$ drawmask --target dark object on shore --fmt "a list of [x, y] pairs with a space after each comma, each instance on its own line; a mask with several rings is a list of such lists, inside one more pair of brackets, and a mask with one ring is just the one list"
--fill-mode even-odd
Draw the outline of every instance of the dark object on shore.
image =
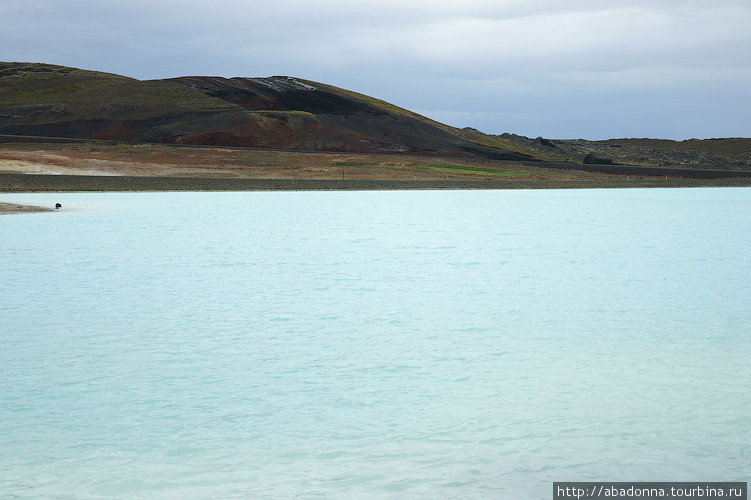
[[56, 209], [62, 208], [61, 207], [62, 205], [60, 203], [56, 203], [55, 208]]

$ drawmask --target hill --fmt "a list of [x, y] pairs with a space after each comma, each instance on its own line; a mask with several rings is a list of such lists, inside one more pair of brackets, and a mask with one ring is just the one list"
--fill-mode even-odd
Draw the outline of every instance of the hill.
[[513, 134], [489, 135], [471, 128], [457, 129], [372, 97], [318, 82], [285, 76], [258, 78], [231, 78], [194, 76], [142, 81], [124, 76], [48, 64], [0, 62], [0, 134], [9, 134], [171, 144], [243, 147], [305, 151], [411, 155], [544, 162], [587, 163], [592, 169], [599, 165], [629, 165], [751, 171], [751, 139], [743, 138], [677, 141], [654, 139], [613, 139], [604, 141], [533, 139]]
[[320, 83], [284, 76], [261, 78], [184, 77], [161, 80], [141, 81], [123, 76], [54, 65], [30, 63], [0, 63], [0, 133], [162, 143], [376, 153], [394, 153], [519, 160], [535, 160], [534, 155], [527, 154], [511, 143], [492, 136], [456, 129], [371, 97]]
[[675, 141], [662, 139], [612, 139], [599, 141], [546, 139], [539, 137], [535, 139], [507, 133], [497, 137], [542, 158], [597, 165], [635, 165], [655, 167], [679, 167], [744, 171], [751, 170], [751, 138], [735, 138]]

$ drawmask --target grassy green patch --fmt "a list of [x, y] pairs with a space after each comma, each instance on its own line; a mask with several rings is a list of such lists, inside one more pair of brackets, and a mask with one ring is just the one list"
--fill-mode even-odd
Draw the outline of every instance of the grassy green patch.
[[341, 161], [339, 162], [331, 162], [330, 165], [333, 166], [340, 166], [345, 167], [343, 166], [352, 167], [376, 167], [381, 166], [381, 165], [359, 162], [355, 162]]
[[477, 175], [496, 176], [521, 178], [525, 177], [529, 177], [533, 174], [487, 168], [479, 167], [464, 166], [440, 164], [435, 164], [422, 167], [430, 170], [448, 173]]
[[54, 87], [45, 89], [22, 91], [25, 94], [29, 96], [40, 96], [58, 94], [71, 93], [76, 92], [84, 88], [89, 86], [89, 84], [83, 83]]
[[337, 162], [331, 162], [330, 165], [344, 167], [367, 167], [390, 168], [406, 168], [418, 170], [427, 170], [451, 174], [455, 174], [491, 176], [522, 178], [531, 177], [533, 174], [488, 168], [446, 164], [412, 165], [388, 164], [375, 164], [362, 162], [342, 161]]

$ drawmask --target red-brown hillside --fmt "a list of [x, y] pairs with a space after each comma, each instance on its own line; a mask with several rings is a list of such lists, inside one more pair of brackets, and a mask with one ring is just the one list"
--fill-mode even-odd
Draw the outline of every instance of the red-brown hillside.
[[0, 133], [134, 141], [325, 151], [341, 151], [383, 153], [433, 154], [504, 159], [534, 159], [511, 145], [487, 136], [449, 127], [376, 99], [327, 85], [289, 77], [249, 78], [185, 77], [162, 80], [141, 81], [121, 76], [52, 65], [23, 63], [0, 63]]

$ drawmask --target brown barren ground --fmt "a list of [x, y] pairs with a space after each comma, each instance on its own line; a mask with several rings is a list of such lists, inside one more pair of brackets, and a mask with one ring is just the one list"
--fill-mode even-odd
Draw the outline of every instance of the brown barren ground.
[[[192, 148], [155, 145], [47, 144], [11, 144], [0, 144], [0, 172], [63, 175], [115, 175], [163, 177], [220, 178], [256, 179], [301, 179], [340, 180], [342, 175], [351, 180], [446, 180], [446, 175], [455, 180], [475, 180], [498, 176], [523, 180], [570, 180], [583, 177], [596, 178], [600, 176], [581, 171], [570, 173], [526, 166], [516, 162], [396, 155], [360, 154], [263, 150], [245, 150], [226, 148]], [[499, 175], [444, 172], [438, 172], [429, 168], [435, 165], [444, 165], [497, 170]]]
[[516, 162], [400, 155], [359, 154], [186, 147], [146, 144], [108, 144], [26, 143], [0, 143], [0, 192], [58, 191], [163, 190], [404, 189], [507, 189], [511, 188], [612, 187], [727, 185], [751, 185], [750, 178], [708, 180], [673, 178], [643, 175], [624, 175], [585, 171], [572, 164], [570, 168], [549, 168]]

